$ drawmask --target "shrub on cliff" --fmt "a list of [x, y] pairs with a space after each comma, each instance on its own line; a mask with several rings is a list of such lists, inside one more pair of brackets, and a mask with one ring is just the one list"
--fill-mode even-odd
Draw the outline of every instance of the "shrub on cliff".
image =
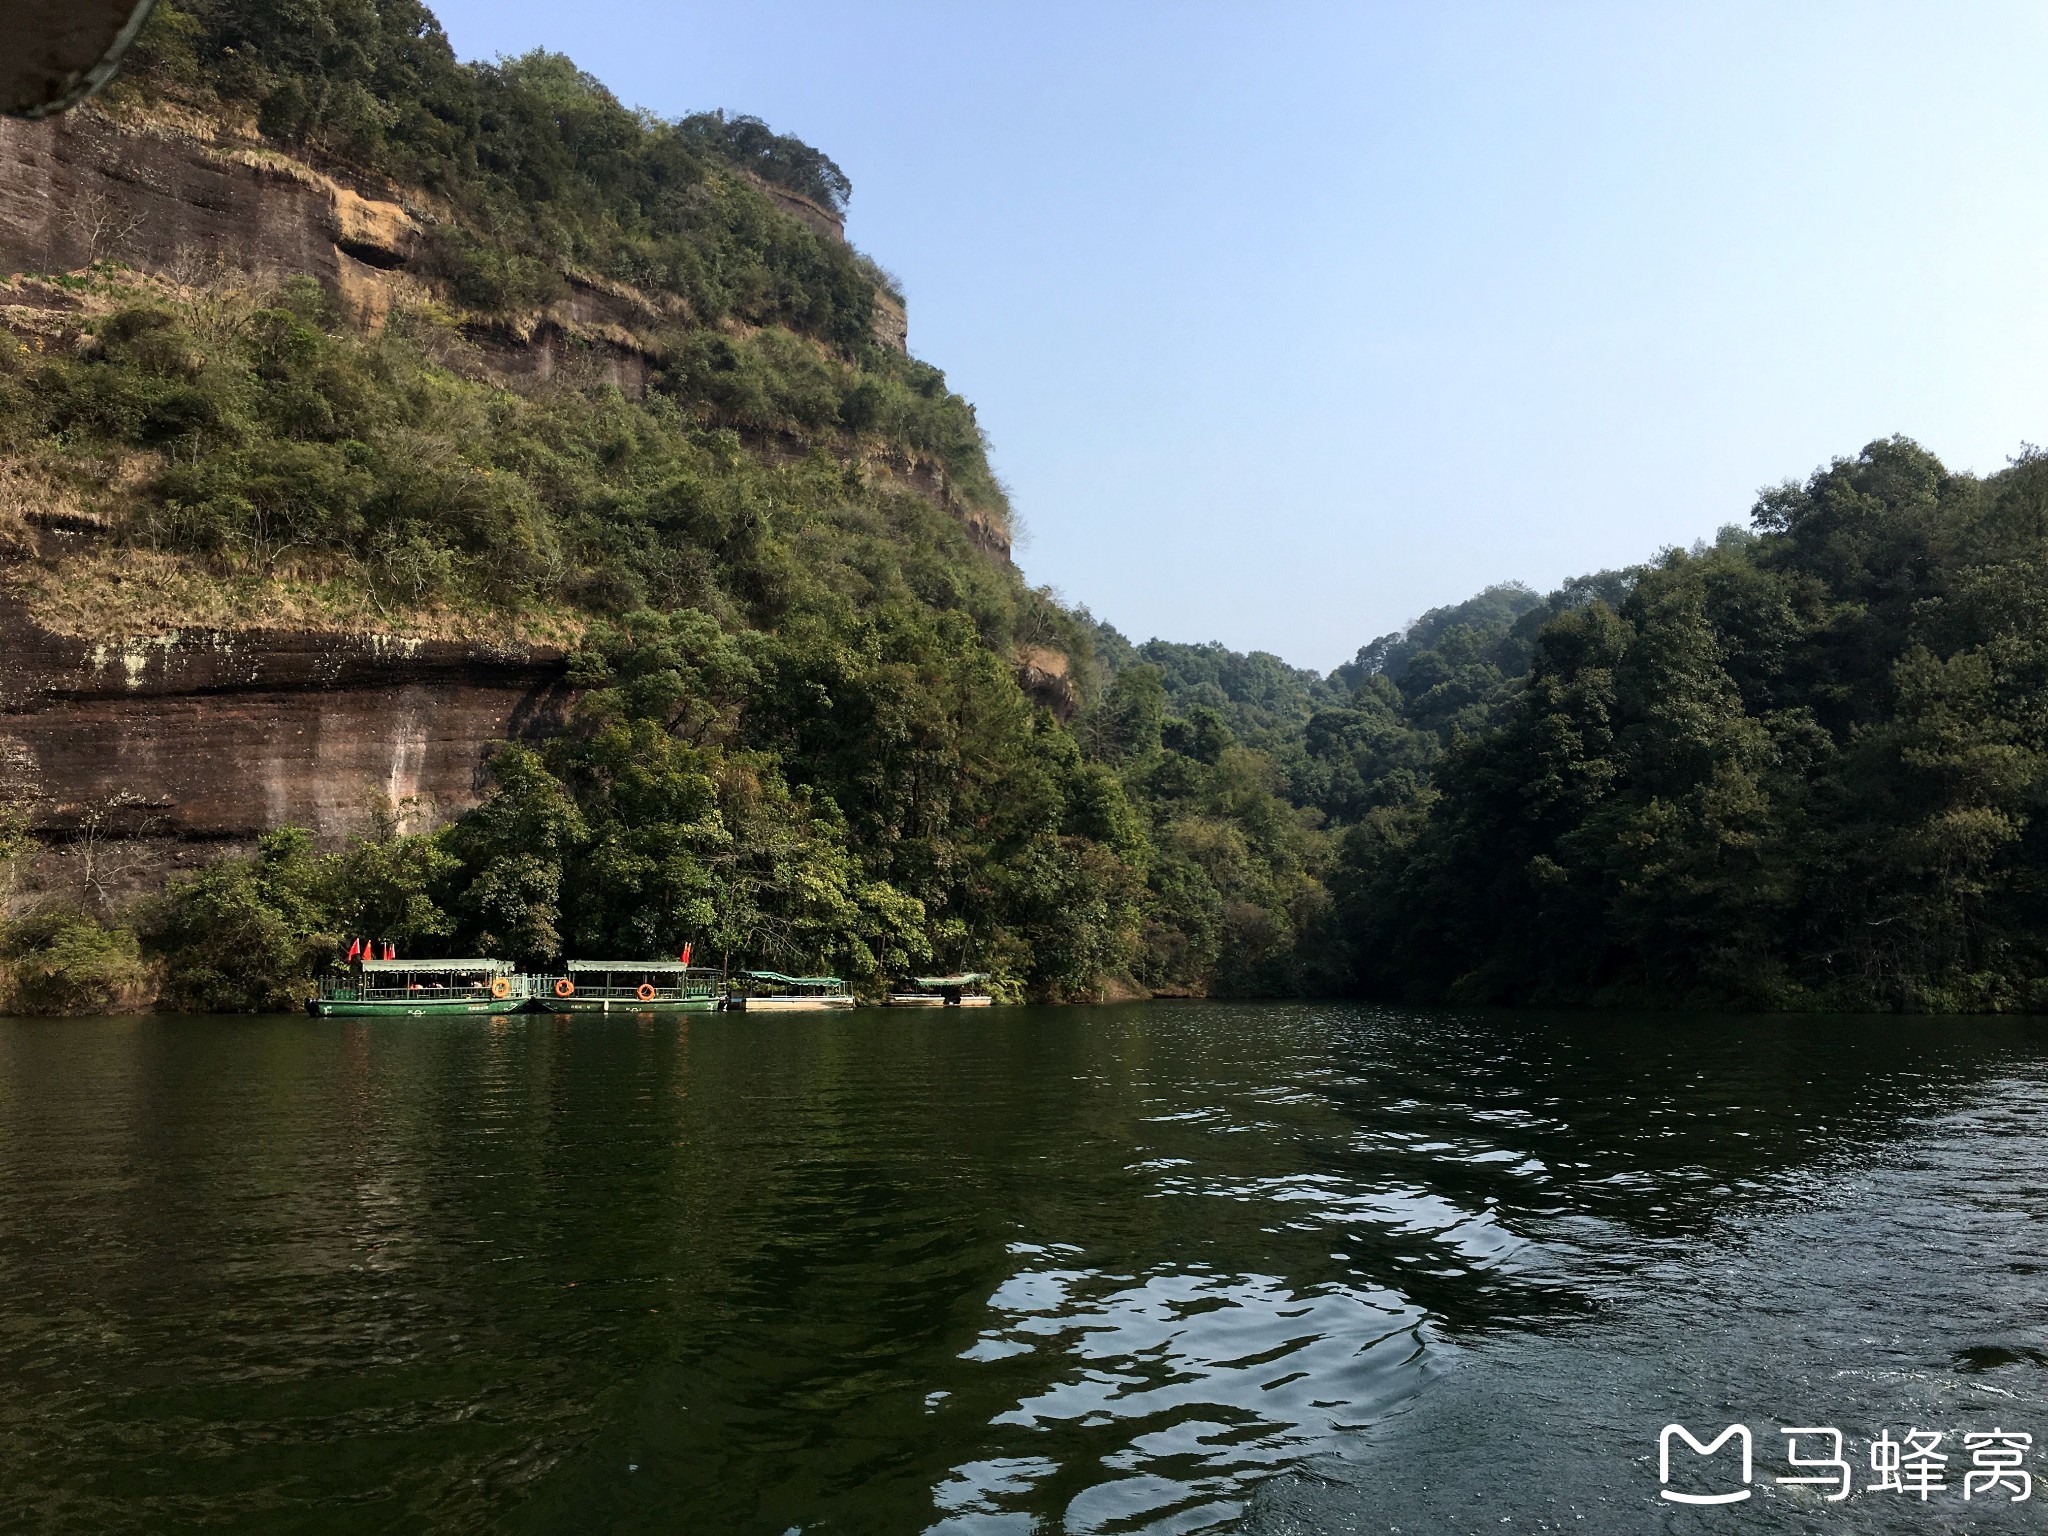
[[974, 416], [935, 369], [898, 357], [864, 372], [790, 332], [692, 340], [653, 399], [563, 387], [521, 395], [458, 375], [435, 359], [448, 336], [403, 315], [383, 337], [362, 337], [341, 326], [315, 283], [302, 278], [261, 299], [173, 298], [157, 288], [100, 281], [112, 310], [93, 320], [79, 348], [40, 353], [0, 336], [0, 449], [105, 488], [100, 500], [130, 543], [202, 557], [222, 574], [343, 578], [385, 610], [460, 603], [503, 610], [555, 604], [615, 612], [690, 604], [765, 623], [807, 591], [843, 586], [851, 565], [862, 582], [913, 583], [935, 602], [972, 608], [985, 639], [1002, 645], [1023, 622], [1065, 624], [1060, 640], [1078, 650], [1080, 633], [981, 556], [955, 514], [824, 456], [771, 466], [720, 426], [883, 445], [936, 464], [949, 490], [1001, 515], [1002, 493], [989, 473]]

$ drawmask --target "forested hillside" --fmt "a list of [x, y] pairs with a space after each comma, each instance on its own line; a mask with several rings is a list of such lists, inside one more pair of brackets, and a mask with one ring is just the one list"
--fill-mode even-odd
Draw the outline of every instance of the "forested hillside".
[[1892, 438], [1760, 498], [1749, 527], [1636, 568], [1579, 579], [1548, 595], [1498, 587], [1372, 643], [1327, 679], [1206, 646], [1098, 644], [1118, 673], [1104, 705], [1148, 687], [1212, 735], [1258, 742], [1289, 803], [1314, 822], [1331, 909], [1306, 935], [1294, 981], [1330, 979], [1367, 995], [1421, 1001], [1992, 1011], [2048, 1008], [2048, 828], [2048, 462], [2032, 450], [1988, 480], [1950, 472], [1916, 444]]
[[1670, 553], [1635, 573], [1620, 601], [1575, 602], [1534, 634], [1526, 678], [1485, 728], [1452, 744], [1424, 794], [1373, 812], [1346, 839], [1340, 881], [1360, 982], [1375, 993], [1469, 1000], [1714, 1002], [1750, 1006], [1992, 1010], [2048, 1007], [2048, 829], [2040, 821], [2048, 744], [2048, 461], [2031, 452], [1989, 480], [1951, 473], [1918, 446], [1894, 438], [1759, 500], [1752, 533], [1728, 531], [1713, 548]]
[[[1262, 759], [1137, 698], [1128, 737], [1091, 751], [1067, 720], [1099, 692], [1086, 622], [1027, 585], [1001, 554], [1007, 511], [972, 412], [935, 369], [871, 339], [871, 313], [890, 285], [875, 266], [763, 194], [766, 184], [841, 210], [852, 186], [826, 156], [747, 117], [707, 113], [668, 123], [629, 109], [559, 56], [462, 65], [427, 12], [403, 0], [196, 0], [158, 5], [128, 75], [95, 112], [171, 134], [198, 120], [296, 174], [387, 175], [424, 223], [426, 284], [367, 327], [307, 278], [253, 288], [219, 263], [148, 273], [113, 261], [17, 280], [0, 354], [0, 471], [9, 596], [46, 628], [105, 641], [193, 625], [306, 627], [567, 645], [579, 701], [565, 731], [494, 756], [482, 809], [432, 834], [404, 835], [411, 807], [391, 804], [338, 851], [289, 826], [146, 901], [122, 901], [90, 877], [52, 884], [19, 816], [7, 841], [5, 984], [13, 1008], [86, 1010], [149, 998], [193, 1009], [285, 1006], [358, 935], [390, 940], [405, 954], [492, 952], [537, 967], [572, 953], [674, 954], [687, 940], [736, 964], [839, 971], [867, 987], [930, 965], [990, 970], [1004, 995], [1073, 999], [1162, 988], [1295, 984], [1298, 919], [1320, 909], [1314, 839]], [[642, 308], [655, 370], [644, 394], [571, 372], [508, 384], [479, 363], [475, 337], [513, 336], [569, 282], [621, 285]], [[87, 531], [53, 555], [28, 522]]]
[[[649, 117], [555, 55], [464, 65], [410, 0], [191, 0], [158, 5], [130, 72], [98, 112], [159, 131], [206, 120], [300, 176], [355, 170], [409, 189], [425, 248], [421, 284], [369, 325], [308, 277], [255, 288], [213, 268], [149, 273], [112, 261], [15, 280], [0, 345], [0, 530], [7, 598], [52, 632], [105, 640], [191, 625], [537, 641], [566, 648], [577, 701], [562, 730], [494, 753], [482, 807], [450, 825], [409, 835], [410, 807], [385, 804], [339, 849], [289, 825], [142, 900], [46, 879], [29, 823], [0, 805], [0, 1006], [65, 1012], [152, 1000], [194, 1009], [289, 1006], [355, 936], [390, 940], [408, 955], [487, 952], [536, 967], [574, 953], [673, 954], [687, 940], [736, 964], [840, 971], [866, 988], [925, 966], [989, 970], [1005, 997], [1352, 993], [1415, 1000], [1984, 1010], [2048, 1007], [2047, 835], [2038, 824], [2048, 726], [2048, 461], [2031, 452], [1988, 480], [1951, 473], [1911, 442], [1890, 439], [1760, 499], [1748, 530], [1544, 593], [1500, 585], [1373, 641], [1327, 677], [1214, 645], [1132, 641], [1025, 582], [1004, 556], [1008, 510], [973, 412], [936, 369], [874, 339], [875, 305], [900, 299], [886, 275], [805, 212], [843, 212], [853, 187], [827, 156], [746, 116]], [[573, 371], [509, 381], [479, 363], [478, 337], [517, 336], [571, 285], [627, 294], [647, 315], [645, 389]], [[27, 531], [35, 520], [90, 532], [54, 556]]]

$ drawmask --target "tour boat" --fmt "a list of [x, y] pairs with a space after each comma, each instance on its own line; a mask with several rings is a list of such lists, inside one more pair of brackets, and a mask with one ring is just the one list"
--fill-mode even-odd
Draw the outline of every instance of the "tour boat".
[[840, 978], [826, 976], [796, 977], [772, 972], [748, 971], [739, 973], [738, 985], [729, 1000], [729, 1008], [748, 1012], [850, 1009], [857, 1004]]
[[539, 1006], [556, 1013], [608, 1012], [647, 1013], [710, 1012], [723, 1006], [726, 981], [722, 969], [693, 966], [677, 960], [572, 960], [566, 963], [564, 975], [534, 978], [531, 990]]
[[421, 960], [370, 960], [351, 961], [346, 971], [321, 981], [317, 994], [308, 1002], [308, 1012], [317, 1017], [351, 1017], [509, 1014], [528, 1005], [527, 989], [506, 963], [490, 959]]
[[988, 979], [984, 973], [965, 973], [960, 975], [913, 978], [906, 989], [888, 994], [887, 1004], [894, 1007], [987, 1007], [993, 1000], [983, 985]]

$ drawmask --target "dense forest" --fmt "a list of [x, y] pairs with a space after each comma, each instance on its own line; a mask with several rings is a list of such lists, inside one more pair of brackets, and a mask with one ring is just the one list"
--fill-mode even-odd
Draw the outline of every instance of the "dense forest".
[[2048, 460], [2031, 449], [1991, 478], [1951, 473], [1915, 443], [1890, 438], [1758, 499], [1749, 526], [1629, 570], [1582, 578], [1547, 596], [1499, 587], [1369, 645], [1327, 679], [1206, 646], [1100, 647], [1120, 676], [1157, 672], [1170, 706], [1263, 747], [1290, 803], [1334, 840], [1322, 869], [1333, 916], [1311, 936], [1319, 973], [1365, 995], [1420, 1001], [1986, 1011], [2048, 1008], [2048, 832], [2039, 823], [2048, 769]]
[[[406, 0], [192, 0], [158, 6], [132, 72], [103, 110], [240, 112], [280, 151], [374, 169], [444, 200], [431, 260], [441, 298], [365, 335], [309, 280], [263, 294], [162, 282], [110, 265], [54, 277], [89, 304], [83, 344], [64, 353], [0, 340], [0, 471], [90, 509], [116, 532], [100, 567], [60, 573], [83, 623], [140, 586], [227, 619], [286, 608], [303, 621], [510, 629], [569, 643], [581, 698], [566, 732], [494, 754], [482, 808], [431, 835], [405, 835], [403, 806], [338, 850], [290, 827], [137, 905], [33, 887], [34, 839], [0, 815], [1, 963], [15, 1008], [86, 1010], [147, 994], [188, 1009], [288, 1007], [355, 934], [390, 939], [409, 955], [486, 951], [538, 967], [573, 952], [672, 953], [686, 940], [738, 963], [837, 971], [867, 986], [926, 965], [987, 970], [1007, 997], [1354, 994], [1410, 1001], [1992, 1011], [2048, 1007], [2047, 838], [2036, 813], [2048, 784], [2048, 461], [2030, 450], [1996, 476], [1959, 475], [1897, 438], [1762, 495], [1746, 528], [1545, 594], [1501, 585], [1371, 642], [1328, 677], [1211, 644], [1142, 643], [1027, 584], [974, 535], [1009, 515], [972, 411], [937, 370], [869, 340], [880, 270], [761, 197], [763, 181], [842, 210], [853, 189], [826, 156], [741, 115], [652, 119], [555, 56], [460, 64], [427, 11]], [[455, 322], [540, 304], [575, 271], [673, 294], [684, 307], [645, 399], [569, 379], [512, 390], [464, 368]], [[1064, 700], [1026, 691], [1019, 658], [1057, 655], [1069, 672]], [[17, 561], [11, 590], [47, 604], [54, 573]], [[877, 471], [877, 453], [939, 468], [923, 487]]]
[[1449, 743], [1425, 794], [1372, 809], [1346, 837], [1337, 880], [1359, 984], [1372, 992], [1460, 1000], [1713, 1002], [1758, 1007], [2014, 1010], [2048, 1007], [2048, 928], [2041, 919], [2048, 836], [2038, 814], [2048, 782], [2048, 460], [2031, 451], [1989, 479], [1951, 473], [1917, 445], [1893, 438], [1759, 499], [1750, 532], [1729, 530], [1711, 548], [1669, 553], [1629, 576], [1618, 600], [1571, 601], [1517, 644], [1521, 675], [1483, 728]]

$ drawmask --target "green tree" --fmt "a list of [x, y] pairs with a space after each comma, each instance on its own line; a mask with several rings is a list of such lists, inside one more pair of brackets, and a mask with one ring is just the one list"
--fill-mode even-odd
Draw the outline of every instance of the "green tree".
[[296, 1007], [308, 996], [314, 966], [337, 955], [341, 938], [328, 903], [332, 866], [315, 852], [311, 835], [302, 829], [285, 827], [264, 835], [254, 857], [225, 859], [170, 889], [151, 937], [163, 956], [166, 970], [162, 1003], [186, 1011], [268, 1011]]

